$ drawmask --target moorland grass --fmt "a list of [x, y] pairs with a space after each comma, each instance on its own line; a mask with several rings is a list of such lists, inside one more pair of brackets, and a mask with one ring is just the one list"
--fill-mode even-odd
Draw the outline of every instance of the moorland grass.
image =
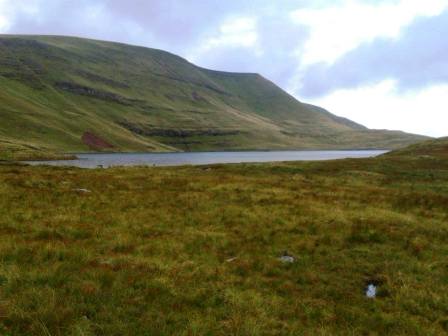
[[[448, 159], [432, 158], [409, 160], [405, 157], [383, 157], [375, 159], [357, 159], [308, 163], [251, 164], [164, 168], [123, 168], [84, 170], [73, 168], [27, 167], [8, 164], [0, 167], [0, 335], [328, 335], [442, 335], [448, 333]], [[378, 296], [374, 299], [365, 298], [365, 288], [370, 283], [378, 284]], [[293, 264], [284, 264], [278, 258], [285, 250], [296, 258]]]

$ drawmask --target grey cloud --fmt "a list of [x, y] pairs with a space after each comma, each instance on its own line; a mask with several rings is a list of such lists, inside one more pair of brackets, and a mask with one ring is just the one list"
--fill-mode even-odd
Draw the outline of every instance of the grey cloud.
[[[38, 34], [61, 35], [69, 35], [102, 39], [108, 39], [116, 41], [128, 39], [127, 33], [117, 25], [113, 18], [103, 13], [96, 20], [89, 22], [89, 16], [92, 10], [92, 5], [101, 3], [87, 0], [80, 0], [76, 1], [68, 0], [62, 0], [58, 1], [50, 0], [39, 0], [38, 14], [24, 10], [24, 6], [18, 6], [12, 21], [12, 25], [7, 33], [20, 34]], [[97, 29], [103, 27], [105, 29]]]
[[[123, 42], [144, 43], [148, 46], [165, 49], [175, 52], [181, 52], [193, 44], [198, 43], [205, 34], [216, 29], [227, 16], [244, 15], [257, 15], [270, 8], [273, 2], [267, 0], [243, 0], [233, 1], [211, 0], [206, 1], [200, 0], [56, 0], [39, 0], [39, 14], [35, 15], [26, 11], [18, 13], [9, 32], [15, 33], [54, 34], [60, 34], [88, 36], [96, 38], [107, 38], [114, 41], [119, 40]], [[96, 22], [89, 22], [85, 17], [90, 7], [95, 5], [101, 6], [103, 11], [97, 20], [101, 21], [102, 26]], [[126, 36], [126, 29], [121, 27], [126, 23], [131, 23], [140, 28], [141, 34], [140, 38]], [[308, 1], [302, 0], [285, 0], [282, 7], [283, 12], [289, 8], [295, 8]]]
[[299, 59], [295, 54], [295, 50], [304, 44], [308, 35], [308, 30], [304, 27], [295, 25], [283, 19], [283, 15], [271, 15], [262, 17], [258, 20], [257, 29], [259, 38], [258, 43], [260, 54], [254, 49], [239, 47], [228, 47], [224, 46], [210, 50], [197, 60], [198, 65], [214, 69], [241, 72], [253, 72], [260, 73], [281, 86], [286, 87], [294, 76], [299, 65]]
[[408, 27], [398, 39], [378, 39], [363, 45], [344, 56], [330, 66], [323, 64], [318, 64], [308, 67], [303, 75], [300, 95], [304, 97], [315, 97], [324, 95], [334, 90], [343, 88], [348, 89], [368, 84], [373, 84], [385, 79], [396, 79], [400, 90], [406, 90], [417, 89], [428, 85], [448, 82], [448, 67], [446, 59], [448, 52], [448, 11], [436, 17], [416, 20], [412, 25]]
[[[293, 24], [287, 20], [288, 13], [299, 8], [312, 7], [317, 8], [332, 5], [343, 0], [282, 0], [281, 4], [270, 0], [236, 0], [232, 1], [212, 0], [36, 0], [40, 3], [38, 15], [18, 11], [9, 33], [71, 35], [123, 42], [167, 50], [185, 57], [193, 50], [200, 47], [205, 38], [218, 32], [221, 24], [228, 18], [238, 16], [256, 16], [261, 54], [247, 48], [228, 46], [219, 46], [200, 56], [196, 61], [198, 65], [218, 70], [260, 73], [283, 87], [288, 87], [296, 76], [301, 57], [293, 53], [304, 44], [308, 34], [307, 28]], [[402, 88], [410, 88], [434, 82], [447, 80], [447, 70], [442, 57], [448, 53], [447, 40], [442, 37], [448, 33], [448, 13], [440, 17], [417, 21], [398, 41], [380, 40], [364, 45], [343, 57], [332, 66], [315, 65], [305, 69], [300, 96], [304, 97], [319, 96], [339, 88], [350, 88], [392, 77], [397, 78]], [[102, 10], [94, 21], [89, 16], [90, 8], [97, 4]], [[383, 2], [389, 0], [364, 0], [368, 2]]]
[[266, 13], [284, 14], [288, 10], [302, 6], [310, 1], [303, 0], [283, 0], [281, 7], [276, 3], [274, 7], [271, 0], [236, 0], [232, 1], [212, 0], [203, 1], [199, 0], [153, 0], [149, 1], [141, 0], [126, 1], [118, 0], [104, 0], [108, 10], [115, 17], [124, 17], [134, 22], [157, 37], [158, 44], [164, 48], [182, 52], [183, 48], [188, 48], [197, 43], [206, 35], [217, 30], [221, 22], [230, 16], [243, 16], [247, 15], [262, 16]]

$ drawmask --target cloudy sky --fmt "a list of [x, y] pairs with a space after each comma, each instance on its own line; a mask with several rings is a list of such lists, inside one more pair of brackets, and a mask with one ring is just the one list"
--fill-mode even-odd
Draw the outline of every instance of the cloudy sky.
[[163, 49], [181, 55], [197, 65], [220, 70], [260, 73], [303, 101], [319, 105], [338, 115], [344, 116], [372, 128], [396, 129], [435, 136], [448, 136], [448, 0], [42, 0], [0, 0], [0, 33], [70, 35], [117, 41]]

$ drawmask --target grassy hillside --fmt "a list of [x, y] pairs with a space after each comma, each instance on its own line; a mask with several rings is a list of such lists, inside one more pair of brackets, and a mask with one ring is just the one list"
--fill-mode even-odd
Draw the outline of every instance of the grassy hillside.
[[393, 151], [387, 155], [397, 157], [411, 158], [418, 159], [422, 157], [431, 158], [438, 158], [443, 157], [448, 158], [448, 138], [441, 138], [437, 139], [426, 141], [409, 146], [399, 150]]
[[114, 43], [66, 37], [0, 35], [0, 137], [7, 143], [24, 143], [32, 147], [63, 151], [111, 150], [116, 151], [156, 151], [244, 149], [315, 148], [395, 148], [421, 140], [423, 137], [397, 132], [373, 131], [345, 119], [339, 118], [320, 108], [299, 102], [269, 81], [256, 74], [241, 74], [212, 71], [200, 68], [175, 55], [163, 51]]
[[0, 138], [0, 161], [8, 161], [35, 160], [50, 160], [69, 159], [73, 159], [77, 156], [67, 154], [63, 154], [58, 152], [54, 150], [50, 150], [41, 146], [35, 146], [28, 143], [24, 143], [16, 141], [12, 141]]
[[[82, 170], [73, 168], [28, 167], [0, 164], [0, 335], [9, 335], [358, 335], [445, 335], [448, 331], [448, 210], [448, 158], [440, 156], [414, 158], [412, 154], [364, 159], [280, 164], [218, 165], [206, 167], [144, 168]], [[367, 284], [377, 285], [378, 295], [373, 299], [366, 298]], [[279, 258], [285, 250], [296, 259], [293, 264], [285, 264]]]

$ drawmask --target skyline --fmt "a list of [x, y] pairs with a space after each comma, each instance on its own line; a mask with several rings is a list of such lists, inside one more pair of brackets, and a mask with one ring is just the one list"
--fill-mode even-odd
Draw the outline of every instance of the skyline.
[[16, 1], [0, 0], [0, 34], [36, 34], [67, 35], [107, 40], [161, 49], [180, 55], [198, 66], [225, 71], [260, 73], [302, 101], [318, 105], [334, 113], [373, 128], [394, 129], [433, 136], [446, 136], [446, 114], [443, 103], [448, 91], [448, 69], [444, 57], [448, 52], [448, 44], [443, 37], [448, 31], [448, 1], [440, 0], [419, 1], [415, 0], [389, 1], [298, 1], [286, 0], [280, 8], [265, 0], [231, 2], [207, 1], [147, 1], [135, 0], [123, 5], [122, 1], [108, 0], [73, 1], [39, 0]]

